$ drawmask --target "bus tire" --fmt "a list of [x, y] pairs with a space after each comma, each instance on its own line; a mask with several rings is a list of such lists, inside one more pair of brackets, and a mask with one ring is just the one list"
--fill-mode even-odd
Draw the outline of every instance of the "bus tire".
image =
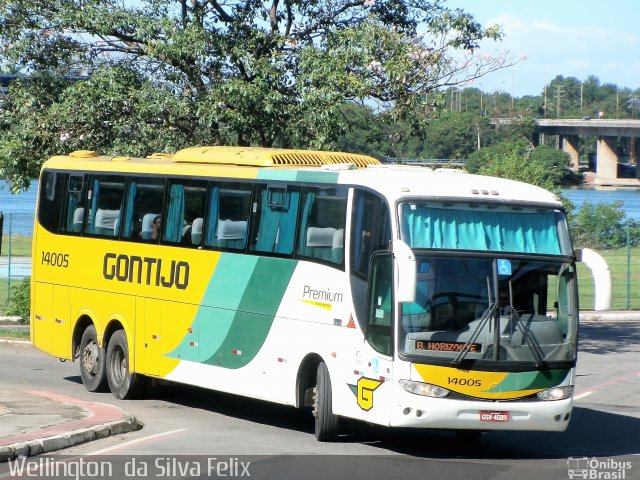
[[107, 348], [106, 367], [107, 379], [110, 391], [118, 399], [131, 399], [138, 398], [142, 393], [144, 389], [145, 377], [139, 374], [131, 373], [129, 368], [130, 364], [130, 359], [126, 335], [123, 330], [116, 330], [110, 338]]
[[332, 393], [330, 377], [326, 364], [322, 362], [318, 365], [317, 374], [316, 386], [314, 390], [314, 407], [313, 411], [315, 418], [315, 425], [314, 432], [317, 440], [323, 442], [337, 440], [339, 432], [339, 417], [333, 413], [332, 406]]
[[82, 335], [79, 347], [79, 357], [80, 373], [83, 384], [88, 391], [93, 392], [107, 391], [106, 362], [106, 352], [104, 348], [99, 346], [97, 339], [97, 333], [94, 325], [89, 325], [84, 331]]

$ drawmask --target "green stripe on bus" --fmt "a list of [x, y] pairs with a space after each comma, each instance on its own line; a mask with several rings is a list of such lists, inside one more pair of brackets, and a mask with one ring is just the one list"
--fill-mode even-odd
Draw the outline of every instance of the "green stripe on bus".
[[259, 171], [257, 176], [258, 180], [268, 180], [294, 182], [324, 183], [337, 184], [340, 173], [334, 172], [310, 171], [302, 171], [282, 169], [275, 169], [271, 170], [265, 169]]
[[234, 369], [243, 367], [253, 360], [264, 343], [273, 323], [275, 316], [297, 264], [297, 261], [264, 257], [257, 257], [258, 261], [253, 271], [227, 334], [220, 346], [208, 359], [201, 361], [208, 364]]
[[[206, 290], [195, 318], [191, 325], [192, 333], [186, 336], [176, 348], [166, 356], [185, 360], [196, 361], [208, 360], [220, 347], [227, 336], [254, 270], [258, 261], [259, 257], [223, 253], [220, 257], [212, 277]], [[194, 349], [188, 343], [194, 339], [198, 342], [198, 348]]]
[[570, 370], [566, 369], [560, 370], [539, 371], [531, 372], [519, 372], [509, 373], [502, 382], [493, 388], [485, 391], [486, 393], [505, 392], [528, 390], [542, 390], [554, 387], [560, 384], [566, 377]]

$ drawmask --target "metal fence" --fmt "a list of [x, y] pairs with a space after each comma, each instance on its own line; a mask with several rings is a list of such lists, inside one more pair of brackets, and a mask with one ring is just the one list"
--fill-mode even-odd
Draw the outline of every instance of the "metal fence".
[[[0, 256], [0, 315], [5, 315], [11, 304], [12, 290], [31, 274], [31, 254], [33, 215], [29, 214], [5, 213]], [[640, 310], [640, 246], [628, 246], [610, 250], [597, 250], [608, 263], [612, 278], [612, 309], [617, 310]], [[578, 264], [579, 279], [580, 307], [584, 310], [592, 310], [594, 306], [594, 283], [589, 269], [584, 264]]]
[[31, 276], [31, 256], [33, 225], [33, 214], [4, 213], [2, 221], [2, 241], [0, 245], [0, 315], [4, 315], [10, 307], [12, 294], [17, 286]]

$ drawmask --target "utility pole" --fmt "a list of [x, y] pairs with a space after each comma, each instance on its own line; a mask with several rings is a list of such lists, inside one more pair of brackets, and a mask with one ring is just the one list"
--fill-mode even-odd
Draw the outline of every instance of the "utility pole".
[[544, 108], [543, 106], [544, 114], [544, 118], [547, 118], [547, 88], [545, 85], [544, 90]]
[[580, 87], [580, 112], [582, 115], [583, 111], [583, 85], [581, 82]]
[[564, 95], [564, 88], [561, 84], [556, 87], [556, 98], [557, 102], [556, 109], [556, 118], [560, 118], [560, 100]]

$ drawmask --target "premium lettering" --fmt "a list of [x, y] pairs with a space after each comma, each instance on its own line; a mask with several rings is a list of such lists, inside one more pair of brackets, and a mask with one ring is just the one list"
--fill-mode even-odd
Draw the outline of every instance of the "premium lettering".
[[343, 302], [343, 294], [339, 292], [332, 292], [329, 290], [317, 290], [312, 288], [308, 285], [305, 285], [303, 291], [303, 298], [319, 301], [338, 302]]
[[122, 282], [134, 283], [169, 288], [173, 287], [182, 290], [187, 288], [189, 280], [189, 262], [173, 260], [169, 263], [159, 258], [132, 256], [122, 254], [106, 253], [103, 262], [103, 277], [108, 280], [116, 280]]

